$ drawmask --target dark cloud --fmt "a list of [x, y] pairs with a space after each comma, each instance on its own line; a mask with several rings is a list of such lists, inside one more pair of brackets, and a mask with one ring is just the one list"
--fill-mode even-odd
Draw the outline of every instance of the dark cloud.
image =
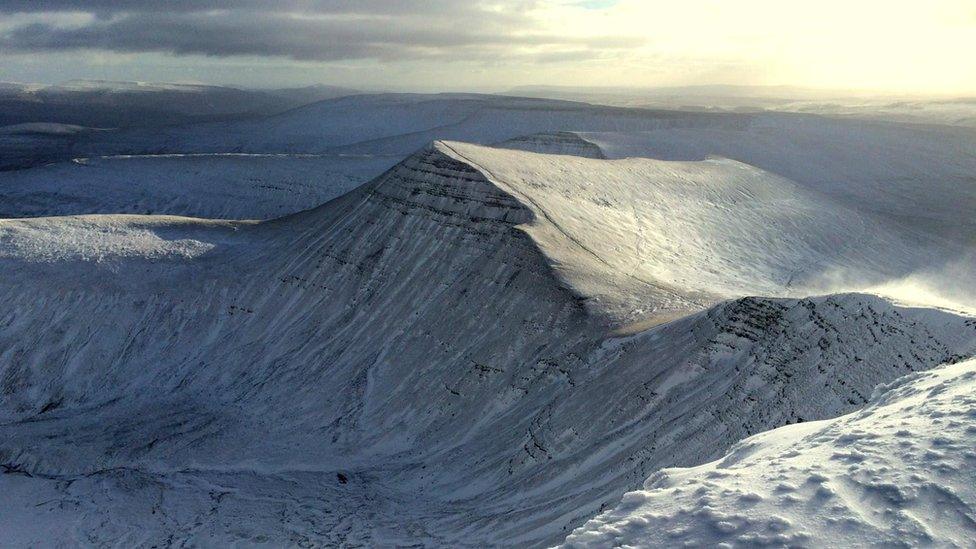
[[[394, 2], [375, 0], [286, 0], [274, 3], [252, 1], [194, 0], [117, 2], [106, 0], [85, 2], [83, 10], [98, 16], [80, 26], [67, 27], [41, 22], [13, 28], [0, 36], [0, 49], [24, 52], [93, 49], [130, 53], [147, 52], [167, 52], [179, 55], [195, 54], [210, 56], [279, 56], [302, 60], [329, 61], [370, 58], [389, 60], [438, 58], [453, 59], [493, 59], [523, 55], [527, 57], [544, 55], [549, 61], [576, 55], [591, 57], [600, 51], [636, 45], [634, 40], [619, 37], [593, 38], [563, 37], [540, 31], [537, 23], [525, 15], [538, 0], [514, 0], [488, 9], [475, 2], [448, 0], [401, 0]], [[78, 3], [67, 0], [7, 1], [0, 4], [0, 11], [46, 13], [78, 11]]]
[[[86, 0], [82, 2], [75, 0], [3, 0], [0, 4], [0, 12], [11, 13], [68, 12], [86, 12], [107, 14], [150, 12], [188, 13], [215, 10], [274, 12], [291, 11], [309, 13], [430, 13], [447, 11], [452, 12], [474, 10], [479, 10], [478, 3], [453, 0], [238, 0]], [[520, 0], [510, 3], [522, 7], [537, 5], [537, 0]]]

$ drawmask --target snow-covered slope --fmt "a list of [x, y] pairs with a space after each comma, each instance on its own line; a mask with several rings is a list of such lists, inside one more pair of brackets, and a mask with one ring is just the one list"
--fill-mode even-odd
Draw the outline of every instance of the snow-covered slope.
[[976, 128], [976, 98], [958, 98], [921, 100], [917, 99], [907, 99], [900, 101], [873, 101], [851, 102], [847, 104], [832, 104], [800, 103], [790, 110], [832, 116], [853, 117], [871, 120], [883, 120], [923, 124], [933, 124]]
[[31, 122], [4, 126], [0, 126], [0, 135], [8, 136], [15, 135], [61, 136], [68, 136], [87, 131], [91, 129], [78, 125], [44, 122]]
[[[634, 320], [696, 309], [719, 298], [745, 294], [792, 295], [866, 288], [925, 269], [940, 269], [947, 258], [964, 257], [973, 246], [958, 235], [959, 227], [935, 230], [926, 222], [912, 224], [894, 210], [910, 208], [910, 197], [893, 196], [885, 190], [861, 191], [865, 199], [856, 202], [823, 190], [823, 184], [801, 184], [739, 162], [715, 157], [704, 161], [604, 160], [576, 158], [563, 153], [590, 153], [575, 146], [588, 143], [573, 140], [573, 151], [566, 150], [567, 133], [557, 142], [538, 134], [517, 141], [518, 147], [560, 148], [559, 157], [464, 145], [450, 146], [466, 160], [484, 168], [524, 200], [535, 215], [550, 218], [534, 236], [544, 245], [551, 239], [544, 232], [553, 228], [555, 241], [547, 252], [558, 270], [596, 305], [623, 319]], [[387, 168], [393, 160], [383, 156], [221, 155], [100, 158], [0, 174], [0, 215], [10, 217], [100, 213], [156, 213], [223, 218], [268, 218], [312, 207], [339, 195]], [[959, 188], [936, 199], [947, 208], [957, 209], [968, 202], [967, 188]], [[941, 217], [940, 226], [950, 227], [948, 217]], [[625, 139], [633, 134], [615, 133], [614, 138]]]
[[718, 546], [723, 543], [733, 546], [970, 546], [976, 536], [976, 451], [976, 361], [968, 361], [906, 376], [877, 390], [871, 404], [857, 412], [835, 419], [788, 426], [752, 437], [737, 444], [723, 459], [689, 469], [666, 469], [651, 476], [641, 491], [627, 493], [619, 506], [587, 522], [566, 539], [566, 547], [611, 547]]
[[972, 246], [976, 241], [976, 222], [970, 213], [976, 209], [976, 133], [970, 129], [845, 120], [795, 115], [753, 115], [742, 127], [677, 128], [639, 132], [582, 133], [582, 137], [598, 145], [608, 158], [643, 157], [679, 160], [700, 160], [713, 156], [731, 158], [792, 180], [810, 190], [825, 194], [854, 208], [887, 216], [909, 231], [925, 232]]
[[209, 154], [205, 155], [165, 155], [106, 157], [82, 159], [23, 170], [0, 172], [0, 217], [33, 217], [106, 213], [164, 214], [207, 218], [236, 219], [267, 219], [283, 216], [320, 205], [371, 179], [397, 162], [399, 158], [290, 155]]
[[[345, 421], [343, 413], [326, 420], [306, 399], [332, 400], [354, 387], [318, 369], [295, 370], [280, 353], [267, 367], [263, 345], [247, 344], [249, 367], [216, 387], [204, 387], [245, 357], [224, 344], [225, 359], [208, 361], [206, 371], [165, 374], [171, 384], [129, 386], [125, 397], [79, 407], [67, 399], [53, 399], [25, 419], [4, 427], [3, 465], [11, 471], [32, 475], [33, 489], [27, 490], [18, 476], [3, 476], [6, 514], [24, 513], [39, 506], [50, 516], [73, 525], [60, 539], [127, 540], [148, 545], [168, 538], [195, 543], [261, 542], [280, 543], [360, 541], [371, 544], [416, 543], [469, 546], [552, 543], [659, 467], [712, 460], [739, 438], [784, 423], [828, 417], [860, 406], [874, 384], [951, 357], [940, 338], [957, 339], [965, 324], [950, 317], [894, 309], [873, 297], [851, 296], [804, 302], [753, 301], [730, 304], [707, 316], [631, 339], [545, 347], [542, 357], [526, 363], [513, 359], [443, 361], [438, 351], [421, 374], [410, 374], [419, 364], [406, 358], [398, 365], [373, 364], [368, 384], [351, 400], [367, 408]], [[322, 446], [348, 436], [348, 455], [321, 451]], [[32, 526], [18, 529], [32, 540], [50, 540], [51, 532]], [[238, 316], [267, 314], [257, 310], [227, 312], [229, 324]], [[292, 395], [271, 396], [281, 383], [293, 389]], [[396, 441], [398, 453], [376, 445]], [[462, 315], [446, 315], [442, 321], [462, 322]], [[290, 378], [300, 374], [314, 389]], [[174, 392], [178, 379], [190, 385]], [[148, 337], [132, 339], [140, 349]], [[425, 398], [403, 398], [420, 390]], [[917, 350], [907, 339], [925, 342]], [[891, 362], [900, 353], [905, 362]]]
[[[0, 127], [0, 176], [4, 176], [10, 170], [24, 169], [54, 161], [69, 158], [77, 142], [85, 140], [89, 134], [97, 130], [76, 125], [52, 123], [25, 123]], [[0, 189], [4, 185], [0, 181]]]
[[[0, 220], [0, 465], [13, 474], [0, 476], [0, 511], [13, 519], [44, 508], [43, 518], [0, 533], [4, 542], [185, 543], [523, 545], [552, 544], [660, 467], [695, 465], [715, 458], [743, 437], [791, 422], [824, 419], [860, 407], [875, 384], [974, 353], [976, 328], [966, 317], [933, 310], [898, 308], [875, 296], [851, 294], [810, 299], [745, 298], [722, 302], [753, 284], [786, 292], [787, 268], [815, 272], [823, 263], [857, 262], [880, 272], [917, 259], [911, 252], [873, 255], [867, 245], [820, 245], [845, 230], [900, 251], [899, 236], [861, 215], [855, 225], [790, 182], [736, 162], [605, 161], [435, 142], [369, 183], [318, 208], [268, 222], [219, 222], [161, 216], [95, 216]], [[641, 332], [666, 314], [709, 307], [704, 311]], [[667, 253], [680, 276], [670, 276], [656, 255]], [[732, 252], [756, 264], [736, 266]]]

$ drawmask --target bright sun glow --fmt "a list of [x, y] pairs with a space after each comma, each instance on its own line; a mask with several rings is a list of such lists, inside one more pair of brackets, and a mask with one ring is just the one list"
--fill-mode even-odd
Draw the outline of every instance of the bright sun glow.
[[665, 1], [623, 0], [599, 10], [589, 10], [549, 5], [551, 28], [582, 35], [601, 36], [611, 35], [641, 37], [643, 44], [621, 52], [616, 62], [588, 63], [568, 68], [574, 81], [586, 80], [593, 85], [612, 81], [620, 85], [727, 83], [758, 84], [785, 84], [831, 88], [850, 88], [897, 91], [958, 92], [976, 90], [976, 5], [966, 0], [941, 0], [914, 2], [827, 0], [819, 2], [786, 2], [770, 0], [669, 2]]

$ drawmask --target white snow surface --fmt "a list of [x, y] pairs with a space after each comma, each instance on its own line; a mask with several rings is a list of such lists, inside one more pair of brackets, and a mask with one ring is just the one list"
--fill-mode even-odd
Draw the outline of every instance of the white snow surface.
[[972, 360], [906, 376], [877, 389], [869, 405], [856, 412], [834, 419], [791, 425], [750, 437], [736, 444], [725, 457], [698, 467], [660, 470], [646, 481], [642, 490], [626, 493], [617, 507], [588, 521], [568, 537], [563, 547], [664, 547], [687, 546], [736, 547], [788, 546], [807, 547], [917, 547], [922, 546], [969, 547], [976, 538], [976, 362]]
[[867, 278], [897, 275], [959, 243], [949, 241], [921, 251], [882, 215], [852, 209], [784, 178], [735, 161], [595, 160], [438, 141], [372, 181], [315, 209], [265, 222], [213, 221], [164, 216], [91, 216], [0, 220], [0, 467], [0, 512], [17, 526], [0, 531], [1, 544], [373, 545], [538, 546], [554, 544], [661, 467], [693, 466], [718, 458], [742, 438], [787, 424], [827, 419], [863, 407], [876, 384], [974, 355], [976, 324], [963, 314], [898, 306], [876, 296], [852, 293], [809, 298], [740, 297], [757, 290], [787, 296], [795, 284], [828, 268], [856, 269]]
[[57, 85], [48, 87], [54, 89], [70, 91], [112, 91], [116, 92], [129, 91], [167, 91], [202, 92], [213, 86], [185, 83], [177, 83], [130, 81], [92, 80], [86, 79], [76, 79]]

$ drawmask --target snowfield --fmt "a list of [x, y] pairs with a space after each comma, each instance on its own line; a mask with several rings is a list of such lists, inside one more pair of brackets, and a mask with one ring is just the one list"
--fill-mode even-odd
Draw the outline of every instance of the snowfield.
[[[924, 174], [849, 154], [801, 118], [794, 139], [762, 157], [655, 158], [659, 135], [680, 136], [690, 125], [716, 136], [716, 150], [765, 127], [740, 119], [595, 109], [527, 100], [389, 95], [339, 99], [269, 118], [278, 125], [229, 137], [243, 140], [234, 155], [204, 150], [256, 121], [201, 125], [162, 133], [183, 156], [104, 158], [8, 173], [5, 208], [50, 216], [0, 220], [0, 471], [0, 545], [541, 546], [569, 543], [666, 545], [715, 542], [820, 545], [834, 529], [839, 543], [878, 540], [935, 544], [965, 540], [972, 527], [972, 475], [967, 467], [969, 360], [976, 355], [976, 320], [959, 299], [973, 285], [973, 233], [966, 218], [951, 223], [971, 199], [971, 187], [947, 183], [970, 164], [970, 152], [930, 153], [930, 165], [956, 153], [955, 164]], [[958, 290], [943, 308], [908, 306], [870, 292], [925, 276]], [[923, 223], [910, 223], [912, 189], [930, 179], [945, 183]], [[439, 140], [417, 148], [394, 166], [387, 154], [445, 130], [498, 146]], [[374, 156], [266, 156], [316, 143]], [[865, 130], [865, 145], [917, 152], [915, 140]], [[817, 153], [796, 150], [815, 142], [826, 165], [810, 174]], [[933, 405], [917, 418], [907, 416], [924, 393]], [[871, 391], [905, 377], [882, 398]], [[858, 189], [841, 192], [844, 171]]]
[[973, 476], [976, 450], [976, 361], [968, 361], [905, 377], [878, 388], [870, 404], [857, 412], [834, 419], [787, 426], [745, 439], [720, 460], [689, 469], [665, 469], [651, 476], [640, 491], [625, 493], [619, 506], [587, 522], [568, 537], [564, 547], [768, 546], [925, 546], [970, 547], [976, 534], [976, 487]]

